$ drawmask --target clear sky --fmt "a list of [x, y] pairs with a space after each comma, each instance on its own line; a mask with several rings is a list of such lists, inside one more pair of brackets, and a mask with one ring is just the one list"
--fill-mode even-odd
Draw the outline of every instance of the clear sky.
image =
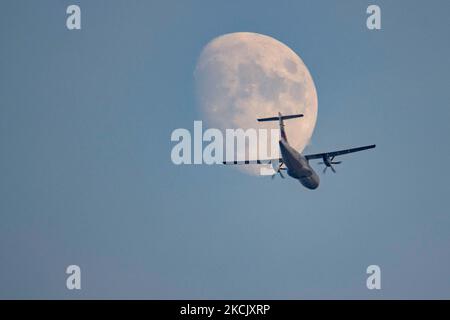
[[[29, 1], [1, 1], [0, 19], [0, 298], [407, 298], [450, 298], [450, 221], [448, 183], [450, 176], [450, 90], [449, 1]], [[224, 166], [175, 166], [170, 159], [170, 133], [177, 128], [192, 128], [194, 120], [202, 120], [195, 103], [193, 70], [204, 44], [221, 34], [246, 30], [272, 36], [292, 48], [306, 63], [316, 84], [319, 102], [317, 123], [308, 152], [313, 153], [375, 143], [377, 149], [345, 157], [336, 174], [326, 173], [318, 190], [308, 191], [296, 181], [249, 176]], [[65, 268], [72, 263], [82, 267], [82, 290], [67, 291]], [[379, 4], [382, 14], [382, 31], [369, 31], [366, 27], [366, 9], [369, 4]], [[82, 30], [66, 30], [66, 6], [78, 3], [82, 12]], [[373, 263], [381, 267], [382, 290], [366, 289], [366, 268]]]

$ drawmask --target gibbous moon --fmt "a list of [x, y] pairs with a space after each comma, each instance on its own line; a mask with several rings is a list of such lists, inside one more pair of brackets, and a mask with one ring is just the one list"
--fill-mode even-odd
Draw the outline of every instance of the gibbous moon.
[[[261, 34], [245, 32], [240, 32], [222, 35], [212, 40], [204, 47], [198, 60], [194, 74], [199, 108], [207, 127], [221, 129], [278, 128], [278, 122], [257, 122], [256, 118], [277, 116], [280, 111], [283, 115], [303, 113], [305, 117], [285, 121], [287, 135], [289, 143], [297, 150], [301, 152], [306, 147], [310, 140], [316, 123], [318, 103], [316, 89], [312, 78], [306, 66], [299, 56], [287, 46], [274, 38]], [[233, 166], [251, 174], [259, 174], [258, 165], [249, 166]]]

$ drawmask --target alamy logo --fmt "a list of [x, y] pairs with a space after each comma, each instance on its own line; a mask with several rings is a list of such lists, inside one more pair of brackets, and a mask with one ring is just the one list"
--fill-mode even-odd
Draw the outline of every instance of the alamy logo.
[[[175, 129], [171, 135], [171, 141], [178, 143], [172, 147], [171, 155], [171, 159], [173, 163], [177, 165], [184, 164], [221, 164], [225, 161], [241, 161], [257, 159], [269, 159], [278, 158], [279, 155], [278, 142], [280, 138], [280, 130], [278, 129], [225, 129], [225, 137], [220, 129], [210, 128], [203, 132], [203, 126], [202, 121], [194, 121], [194, 130], [192, 136], [189, 130], [182, 128]], [[264, 164], [264, 161], [260, 161], [260, 164]]]
[[66, 274], [68, 274], [69, 275], [66, 281], [66, 285], [67, 289], [72, 290], [76, 289], [79, 290], [81, 289], [81, 270], [79, 266], [77, 265], [69, 265], [66, 270]]
[[67, 7], [66, 12], [66, 13], [70, 15], [67, 17], [66, 24], [67, 29], [72, 30], [80, 30], [81, 28], [81, 10], [79, 6], [77, 5], [71, 5]]
[[366, 19], [366, 25], [369, 30], [380, 30], [381, 28], [381, 10], [379, 6], [375, 5], [371, 5], [367, 7], [366, 13], [371, 15]]
[[371, 275], [367, 278], [366, 285], [369, 290], [377, 289], [381, 289], [381, 270], [379, 266], [377, 265], [370, 265], [369, 267], [368, 265], [366, 272]]

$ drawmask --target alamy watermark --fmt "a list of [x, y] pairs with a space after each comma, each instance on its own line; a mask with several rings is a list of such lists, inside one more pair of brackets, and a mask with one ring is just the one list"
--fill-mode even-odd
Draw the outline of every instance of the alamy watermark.
[[171, 137], [171, 142], [178, 142], [173, 147], [171, 153], [171, 159], [173, 163], [177, 165], [186, 164], [223, 164], [223, 162], [237, 162], [260, 160], [258, 164], [268, 164], [271, 162], [266, 159], [275, 159], [279, 157], [279, 153], [278, 142], [280, 138], [280, 131], [278, 128], [274, 129], [268, 129], [262, 128], [258, 129], [250, 128], [245, 130], [241, 128], [235, 129], [225, 129], [225, 136], [222, 130], [215, 128], [209, 128], [203, 131], [203, 125], [202, 121], [194, 121], [194, 126], [193, 135], [188, 129], [180, 128], [173, 130]]
[[70, 275], [66, 278], [66, 286], [68, 290], [81, 290], [81, 268], [77, 265], [69, 265], [66, 269], [66, 274]]
[[379, 290], [381, 289], [381, 268], [377, 265], [369, 265], [366, 270], [366, 273], [370, 275], [367, 279], [366, 282], [366, 287], [370, 290], [376, 289]]

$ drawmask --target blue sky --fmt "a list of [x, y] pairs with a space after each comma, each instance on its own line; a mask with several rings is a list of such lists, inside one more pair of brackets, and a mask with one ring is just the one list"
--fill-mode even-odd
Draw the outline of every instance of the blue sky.
[[[448, 74], [450, 70], [448, 1], [353, 1], [5, 1], [1, 4], [0, 37], [0, 298], [287, 298], [450, 298], [450, 219], [447, 181], [450, 177]], [[247, 176], [226, 166], [175, 166], [170, 159], [170, 133], [177, 128], [191, 128], [201, 117], [195, 104], [193, 71], [202, 47], [214, 37], [236, 31], [252, 31], [272, 36], [292, 48], [308, 66], [316, 85], [319, 102], [317, 123], [308, 152], [314, 153], [376, 142], [376, 150], [344, 157], [337, 174], [321, 176], [321, 186], [315, 191], [306, 190], [296, 181]], [[375, 3], [382, 8], [382, 31], [369, 31], [365, 25], [367, 5]], [[67, 31], [65, 8], [77, 3], [82, 9], [82, 31]], [[65, 268], [70, 264], [82, 267], [82, 291], [67, 291]], [[373, 263], [382, 267], [382, 290], [367, 290], [365, 268]]]

